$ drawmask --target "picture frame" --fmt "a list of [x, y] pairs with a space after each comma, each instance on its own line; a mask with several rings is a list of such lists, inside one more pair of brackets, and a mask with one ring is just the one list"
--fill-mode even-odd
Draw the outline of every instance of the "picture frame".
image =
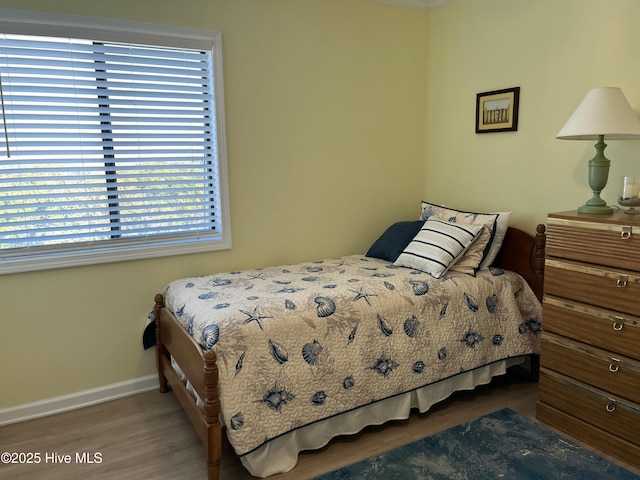
[[520, 87], [510, 88], [478, 93], [476, 97], [476, 114], [475, 131], [477, 134], [482, 133], [517, 131], [518, 121]]

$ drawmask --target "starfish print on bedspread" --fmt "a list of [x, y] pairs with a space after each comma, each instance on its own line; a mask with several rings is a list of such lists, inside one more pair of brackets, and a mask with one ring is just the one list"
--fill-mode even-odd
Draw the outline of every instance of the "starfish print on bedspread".
[[370, 303], [369, 297], [375, 296], [379, 296], [377, 294], [365, 293], [363, 292], [362, 288], [358, 291], [354, 290], [350, 290], [355, 293], [356, 293], [356, 295], [354, 299], [354, 301], [358, 301], [358, 300], [363, 298], [370, 307], [371, 305], [371, 301]]
[[253, 313], [247, 312], [243, 310], [240, 310], [240, 312], [248, 316], [248, 318], [244, 320], [244, 323], [247, 324], [253, 321], [257, 323], [261, 330], [264, 330], [261, 321], [265, 319], [269, 319], [274, 317], [268, 316], [261, 316], [257, 315], [258, 306], [257, 308], [254, 308]]

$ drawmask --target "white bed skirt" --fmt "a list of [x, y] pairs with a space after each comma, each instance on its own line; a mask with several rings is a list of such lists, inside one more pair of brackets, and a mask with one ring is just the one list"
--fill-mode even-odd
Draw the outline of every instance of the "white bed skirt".
[[[480, 385], [489, 383], [493, 377], [505, 374], [508, 367], [525, 362], [523, 356], [493, 363], [437, 382], [407, 393], [388, 398], [330, 418], [300, 428], [272, 440], [255, 450], [240, 457], [242, 464], [253, 476], [262, 478], [272, 475], [289, 471], [295, 467], [300, 452], [306, 450], [315, 450], [323, 447], [334, 437], [342, 435], [353, 435], [369, 425], [380, 425], [392, 420], [403, 420], [409, 417], [411, 409], [415, 408], [424, 413], [435, 404], [447, 398], [456, 391], [471, 390]], [[179, 367], [172, 358], [173, 365], [200, 407], [203, 408], [203, 403], [186, 379]]]

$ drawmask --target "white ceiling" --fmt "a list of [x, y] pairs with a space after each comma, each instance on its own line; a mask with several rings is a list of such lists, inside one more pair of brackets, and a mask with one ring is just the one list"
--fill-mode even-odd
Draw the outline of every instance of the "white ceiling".
[[455, 0], [370, 0], [379, 3], [383, 3], [393, 5], [426, 10], [432, 10], [453, 2]]

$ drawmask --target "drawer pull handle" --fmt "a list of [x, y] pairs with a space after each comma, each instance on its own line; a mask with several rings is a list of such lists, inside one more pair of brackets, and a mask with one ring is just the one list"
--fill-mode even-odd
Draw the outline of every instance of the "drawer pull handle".
[[616, 331], [620, 331], [623, 329], [624, 325], [624, 319], [619, 317], [615, 317], [615, 319], [613, 322], [613, 330]]
[[631, 238], [632, 228], [629, 226], [623, 226], [622, 228], [621, 235], [621, 239], [625, 240]]
[[617, 373], [620, 367], [619, 360], [612, 358], [609, 367], [609, 371], [612, 373]]
[[615, 411], [616, 409], [616, 404], [615, 400], [613, 400], [609, 399], [609, 401], [605, 407], [607, 412], [611, 413]]
[[620, 275], [618, 279], [617, 280], [616, 284], [618, 288], [623, 288], [627, 286], [628, 281], [628, 277], [625, 275]]

